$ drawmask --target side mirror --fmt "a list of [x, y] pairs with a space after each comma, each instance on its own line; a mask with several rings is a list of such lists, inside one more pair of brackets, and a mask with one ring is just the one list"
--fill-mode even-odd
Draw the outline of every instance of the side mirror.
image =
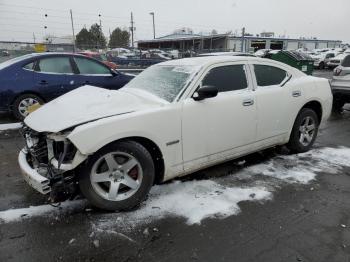
[[199, 101], [208, 98], [216, 97], [218, 93], [218, 89], [214, 86], [204, 86], [200, 88], [194, 93], [193, 98], [195, 101]]

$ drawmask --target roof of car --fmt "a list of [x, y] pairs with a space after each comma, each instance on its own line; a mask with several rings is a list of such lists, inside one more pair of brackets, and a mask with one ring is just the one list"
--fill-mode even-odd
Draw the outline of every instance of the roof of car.
[[203, 53], [197, 56], [200, 56], [198, 57], [207, 56], [256, 56], [253, 54], [241, 52], [213, 52], [211, 53]]
[[203, 57], [183, 58], [184, 59], [171, 60], [161, 63], [161, 65], [175, 65], [173, 66], [180, 65], [189, 65], [194, 66], [199, 65], [197, 66], [203, 65], [222, 62], [241, 61], [245, 61], [252, 60], [256, 61], [257, 60], [261, 60], [261, 58], [245, 56], [203, 56]]

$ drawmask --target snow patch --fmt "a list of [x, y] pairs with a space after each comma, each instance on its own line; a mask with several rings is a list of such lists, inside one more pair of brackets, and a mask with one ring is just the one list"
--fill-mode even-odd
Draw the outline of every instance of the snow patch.
[[190, 225], [195, 224], [200, 224], [203, 219], [211, 217], [224, 218], [233, 215], [238, 214], [240, 210], [238, 203], [242, 201], [257, 201], [268, 200], [272, 198], [272, 193], [266, 189], [261, 187], [251, 187], [247, 188], [235, 187], [227, 187], [210, 180], [204, 180], [200, 181], [195, 181], [183, 182], [177, 181], [169, 184], [153, 186], [148, 200], [144, 206], [137, 210], [132, 212], [121, 214], [121, 219], [119, 218], [122, 222], [129, 222], [137, 224], [142, 223], [167, 216], [178, 216], [186, 219], [186, 223]]
[[51, 205], [31, 206], [27, 208], [13, 209], [6, 210], [4, 211], [0, 211], [0, 222], [8, 223], [28, 218], [40, 216], [50, 213], [52, 216], [52, 214], [56, 214], [61, 211], [67, 212], [76, 209], [80, 209], [85, 205], [86, 201], [82, 200], [78, 200], [80, 201], [66, 201], [61, 203], [58, 207]]
[[16, 123], [4, 124], [0, 124], [0, 131], [10, 130], [17, 129], [21, 128], [22, 127], [22, 123], [20, 122]]

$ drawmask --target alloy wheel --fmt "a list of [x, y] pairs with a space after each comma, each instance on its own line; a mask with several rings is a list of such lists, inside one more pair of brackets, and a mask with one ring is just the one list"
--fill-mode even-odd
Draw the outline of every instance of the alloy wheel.
[[20, 101], [20, 103], [18, 105], [18, 110], [20, 114], [24, 117], [25, 117], [29, 114], [29, 110], [28, 110], [30, 106], [32, 106], [36, 104], [40, 104], [38, 100], [34, 98], [29, 97]]
[[313, 139], [315, 134], [316, 128], [315, 120], [312, 117], [308, 116], [304, 118], [300, 127], [299, 128], [299, 141], [303, 146], [307, 146], [311, 143]]
[[93, 189], [98, 195], [107, 200], [112, 201], [119, 201], [127, 199], [136, 193], [140, 187], [143, 177], [142, 167], [135, 157], [130, 154], [123, 152], [112, 152], [104, 155], [95, 162], [90, 173], [90, 178]]

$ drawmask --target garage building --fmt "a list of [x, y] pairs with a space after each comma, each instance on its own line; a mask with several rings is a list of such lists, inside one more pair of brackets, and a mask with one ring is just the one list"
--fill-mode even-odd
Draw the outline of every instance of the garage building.
[[338, 40], [330, 40], [308, 39], [302, 38], [298, 39], [274, 37], [248, 36], [241, 37], [230, 34], [201, 35], [195, 34], [189, 34], [177, 33], [150, 40], [141, 40], [137, 42], [140, 49], [150, 49], [154, 48], [165, 49], [177, 49], [182, 51], [191, 50], [198, 52], [219, 51], [234, 51], [253, 52], [260, 49], [274, 49], [293, 50], [301, 48], [305, 48], [309, 50], [325, 48], [332, 48], [341, 47], [342, 41]]

